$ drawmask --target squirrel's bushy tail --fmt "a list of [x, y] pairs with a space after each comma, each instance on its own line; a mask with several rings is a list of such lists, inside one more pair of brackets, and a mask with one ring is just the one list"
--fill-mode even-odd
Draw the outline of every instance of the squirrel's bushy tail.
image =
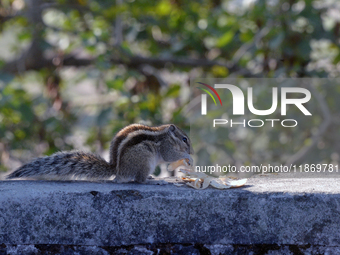
[[99, 156], [91, 153], [86, 153], [78, 151], [73, 151], [69, 152], [60, 152], [49, 156], [38, 158], [29, 163], [22, 166], [12, 173], [7, 176], [7, 179], [34, 177], [56, 179], [66, 179], [74, 177], [78, 178], [99, 179], [106, 179], [110, 177], [115, 173], [115, 169], [107, 162]]

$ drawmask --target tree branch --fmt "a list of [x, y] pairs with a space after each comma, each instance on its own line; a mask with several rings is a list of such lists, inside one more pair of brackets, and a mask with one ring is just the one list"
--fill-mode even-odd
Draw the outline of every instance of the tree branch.
[[18, 16], [22, 16], [21, 14], [9, 15], [4, 15], [0, 13], [0, 23], [3, 23], [9, 20]]
[[[233, 72], [238, 71], [243, 74], [251, 74], [248, 70], [232, 64], [218, 61], [212, 61], [205, 59], [192, 59], [188, 58], [166, 57], [145, 57], [137, 55], [131, 55], [129, 56], [125, 55], [122, 57], [113, 57], [110, 61], [113, 65], [118, 64], [123, 64], [130, 68], [138, 69], [142, 65], [147, 65], [151, 66], [155, 68], [164, 68], [167, 63], [171, 63], [175, 66], [188, 67], [202, 67], [207, 68], [215, 66], [222, 66], [228, 68], [229, 72]], [[5, 64], [1, 71], [5, 72], [15, 74], [20, 71], [17, 67], [21, 65], [23, 70], [37, 70], [41, 69], [45, 67], [55, 67], [52, 60], [58, 56], [55, 56], [51, 58], [45, 58], [42, 56], [37, 56], [31, 61], [25, 61], [25, 63], [22, 62], [22, 56], [18, 59]], [[78, 58], [72, 55], [64, 56], [63, 66], [74, 66], [78, 67], [83, 66], [88, 66], [94, 64], [96, 58]], [[32, 47], [28, 51], [29, 53], [34, 45], [32, 42]], [[28, 53], [24, 53], [24, 55]]]

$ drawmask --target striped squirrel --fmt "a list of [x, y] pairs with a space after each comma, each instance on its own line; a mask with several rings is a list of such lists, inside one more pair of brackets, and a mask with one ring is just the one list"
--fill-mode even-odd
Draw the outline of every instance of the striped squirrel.
[[77, 151], [63, 152], [59, 152], [49, 156], [38, 158], [29, 163], [22, 166], [12, 173], [7, 176], [8, 179], [27, 177], [31, 178], [56, 179], [64, 180], [74, 177], [93, 179], [106, 179], [114, 175], [116, 176], [115, 182], [127, 182], [133, 180], [140, 183], [144, 183], [149, 175], [152, 173], [157, 165], [163, 163], [174, 162], [183, 159], [188, 159], [191, 166], [193, 161], [190, 155], [193, 151], [189, 137], [183, 131], [173, 124], [164, 125], [156, 127], [151, 127], [139, 124], [133, 124], [124, 128], [117, 133], [111, 142], [110, 147], [110, 162], [105, 161], [103, 158], [94, 154]]

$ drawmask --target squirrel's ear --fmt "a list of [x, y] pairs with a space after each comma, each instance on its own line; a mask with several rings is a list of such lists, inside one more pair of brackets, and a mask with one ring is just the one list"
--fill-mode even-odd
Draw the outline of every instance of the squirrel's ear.
[[173, 132], [175, 131], [176, 127], [175, 125], [171, 124], [169, 128], [170, 131]]

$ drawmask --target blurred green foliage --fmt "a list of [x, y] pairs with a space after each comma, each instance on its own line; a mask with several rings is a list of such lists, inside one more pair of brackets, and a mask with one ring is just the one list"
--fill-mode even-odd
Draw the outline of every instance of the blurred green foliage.
[[[31, 157], [79, 147], [77, 132], [82, 131], [84, 145], [99, 153], [108, 148], [109, 142], [118, 130], [128, 124], [138, 122], [154, 125], [172, 122], [188, 130], [189, 124], [184, 110], [189, 101], [189, 80], [195, 78], [256, 77], [338, 77], [340, 59], [339, 42], [340, 24], [336, 14], [340, 8], [335, 1], [302, 0], [298, 1], [267, 0], [263, 1], [210, 0], [189, 1], [175, 0], [147, 1], [120, 0], [110, 1], [74, 0], [70, 1], [60, 0], [48, 1], [0, 0], [0, 155], [1, 169], [9, 168], [11, 159], [24, 161]], [[235, 152], [235, 142], [225, 145]], [[333, 141], [339, 141], [339, 130], [335, 132]], [[279, 142], [271, 137], [269, 148]], [[331, 101], [332, 109], [336, 109], [337, 101]], [[339, 124], [335, 122], [332, 127], [334, 131]], [[333, 112], [335, 119], [339, 117], [338, 112]], [[338, 151], [338, 147], [331, 146], [332, 150]]]

